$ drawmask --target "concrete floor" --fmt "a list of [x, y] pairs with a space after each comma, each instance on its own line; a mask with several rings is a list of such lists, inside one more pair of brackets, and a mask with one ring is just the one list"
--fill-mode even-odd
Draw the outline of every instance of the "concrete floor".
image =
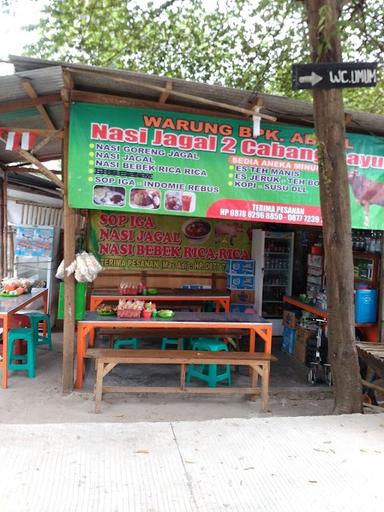
[[[104, 395], [102, 414], [94, 415], [93, 388], [95, 375], [93, 366], [88, 363], [84, 390], [66, 395], [62, 395], [62, 334], [57, 332], [54, 336], [54, 349], [51, 353], [43, 347], [38, 349], [36, 379], [28, 379], [23, 372], [14, 372], [10, 374], [8, 390], [0, 390], [1, 401], [0, 416], [0, 423], [51, 423], [74, 422], [127, 422], [150, 421], [198, 421], [234, 417], [243, 418], [281, 416], [319, 415], [330, 414], [332, 407], [332, 390], [326, 386], [310, 386], [306, 381], [306, 368], [288, 355], [274, 350], [279, 360], [272, 364], [269, 411], [262, 413], [260, 401], [252, 402], [241, 396], [170, 395]], [[178, 375], [176, 367], [153, 367], [146, 365], [142, 367], [117, 367], [109, 377], [113, 382], [130, 381], [135, 384], [168, 383], [172, 385], [177, 381]], [[248, 379], [243, 370], [240, 374], [233, 372], [233, 378], [236, 384], [246, 384]], [[279, 345], [279, 340], [275, 340], [275, 345]]]
[[0, 459], [0, 512], [263, 512], [382, 512], [384, 500], [383, 476], [384, 472], [384, 414], [376, 415], [323, 416], [319, 417], [232, 419], [198, 422], [125, 423], [34, 425], [0, 425]]

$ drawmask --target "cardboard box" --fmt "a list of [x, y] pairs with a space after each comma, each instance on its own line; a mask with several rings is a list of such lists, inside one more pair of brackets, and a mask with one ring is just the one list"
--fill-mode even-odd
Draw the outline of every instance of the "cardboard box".
[[308, 257], [308, 265], [311, 266], [319, 268], [322, 268], [322, 257], [321, 255], [309, 254]]
[[231, 301], [231, 303], [233, 303], [254, 304], [254, 291], [244, 290], [232, 290], [230, 295]]
[[246, 275], [253, 276], [255, 273], [255, 260], [228, 260], [226, 263], [226, 272], [230, 274], [237, 275]]
[[307, 283], [312, 284], [318, 285], [320, 286], [322, 282], [322, 278], [321, 276], [309, 275], [307, 277]]
[[307, 270], [307, 274], [309, 275], [318, 276], [322, 276], [323, 272], [322, 268], [318, 267], [308, 266]]
[[306, 360], [306, 352], [307, 342], [309, 338], [315, 337], [315, 332], [312, 330], [304, 328], [299, 326], [296, 331], [296, 340], [295, 344], [294, 355], [295, 359], [304, 364], [305, 364]]
[[299, 316], [300, 317], [301, 313], [300, 311], [284, 310], [283, 313], [283, 325], [286, 327], [292, 328], [296, 328], [298, 321]]
[[230, 274], [227, 278], [227, 288], [231, 290], [254, 290], [255, 286], [255, 278], [252, 276], [248, 276], [234, 275]]
[[281, 350], [284, 352], [287, 352], [291, 354], [293, 353], [295, 349], [296, 337], [296, 330], [288, 327], [284, 327], [283, 333], [283, 337]]

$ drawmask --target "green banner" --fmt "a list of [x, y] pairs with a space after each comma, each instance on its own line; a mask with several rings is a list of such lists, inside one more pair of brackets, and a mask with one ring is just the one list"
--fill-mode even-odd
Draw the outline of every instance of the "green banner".
[[[252, 134], [252, 122], [164, 111], [82, 103], [73, 103], [71, 107], [69, 153], [69, 202], [72, 207], [116, 211], [208, 218], [213, 218], [309, 225], [322, 225], [319, 201], [317, 150], [313, 129], [307, 127], [261, 123], [261, 134], [255, 138]], [[384, 229], [384, 138], [348, 133], [345, 146], [351, 195], [352, 224], [354, 228]]]
[[249, 224], [244, 222], [200, 219], [187, 219], [183, 217], [170, 217], [150, 215], [122, 214], [96, 211], [91, 213], [89, 220], [90, 227], [88, 245], [91, 252], [95, 254], [103, 266], [108, 269], [117, 268], [134, 271], [161, 271], [172, 272], [185, 271], [201, 273], [224, 273], [225, 263], [227, 259], [250, 259], [251, 229]]

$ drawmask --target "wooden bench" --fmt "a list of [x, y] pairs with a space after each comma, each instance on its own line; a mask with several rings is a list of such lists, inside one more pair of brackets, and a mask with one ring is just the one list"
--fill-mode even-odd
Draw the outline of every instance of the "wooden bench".
[[[85, 357], [96, 359], [95, 412], [101, 412], [101, 402], [103, 393], [203, 393], [248, 394], [252, 400], [261, 392], [257, 380], [261, 377], [261, 387], [262, 409], [266, 409], [268, 401], [270, 362], [277, 359], [269, 354], [253, 352], [221, 352], [169, 350], [152, 350], [108, 349], [95, 348], [87, 350]], [[159, 387], [153, 386], [103, 386], [103, 378], [118, 364], [176, 364], [181, 366], [180, 379], [180, 386], [175, 387], [163, 386]], [[250, 366], [250, 387], [218, 387], [214, 388], [204, 387], [186, 387], [186, 368], [187, 364], [210, 364], [246, 366]]]

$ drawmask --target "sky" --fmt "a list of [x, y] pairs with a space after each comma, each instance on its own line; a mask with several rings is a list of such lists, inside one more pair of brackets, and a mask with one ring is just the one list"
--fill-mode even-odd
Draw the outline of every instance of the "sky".
[[[17, 55], [21, 55], [24, 46], [32, 42], [35, 35], [26, 31], [22, 30], [22, 27], [29, 24], [37, 23], [39, 19], [41, 10], [44, 6], [45, 2], [41, 0], [11, 0], [10, 4], [9, 13], [4, 12], [4, 9], [0, 7], [0, 21], [1, 33], [0, 60], [7, 60], [9, 54]], [[0, 66], [0, 75], [13, 74], [13, 66], [2, 64]]]

